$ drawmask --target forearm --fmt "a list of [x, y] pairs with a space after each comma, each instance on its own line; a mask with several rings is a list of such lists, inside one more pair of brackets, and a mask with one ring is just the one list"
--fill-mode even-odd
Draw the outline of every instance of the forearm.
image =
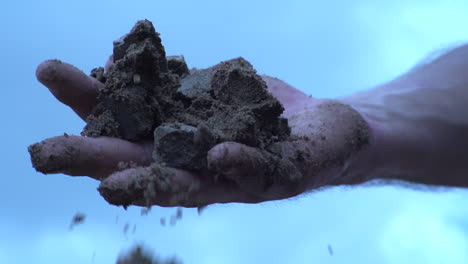
[[361, 113], [370, 126], [371, 132], [371, 142], [368, 148], [355, 155], [349, 162], [345, 171], [346, 177], [353, 179], [358, 182], [379, 178], [388, 179], [396, 179], [432, 185], [468, 187], [468, 77], [468, 53], [466, 47], [461, 47], [448, 53], [432, 63], [418, 68], [396, 80], [372, 90], [350, 97], [340, 99]]

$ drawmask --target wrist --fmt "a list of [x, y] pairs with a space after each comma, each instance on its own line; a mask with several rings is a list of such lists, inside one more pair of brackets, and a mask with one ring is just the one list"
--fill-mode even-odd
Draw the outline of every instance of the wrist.
[[349, 158], [344, 163], [338, 172], [338, 176], [336, 182], [331, 183], [331, 185], [357, 185], [378, 178], [378, 175], [382, 175], [382, 170], [383, 166], [378, 154], [378, 141], [379, 129], [376, 123], [363, 119], [366, 121], [368, 129], [368, 143], [359, 150], [351, 154]]
[[[451, 115], [443, 116], [441, 112], [437, 110], [437, 103], [445, 100], [438, 98], [425, 97], [427, 104], [415, 106], [415, 100], [412, 96], [404, 95], [397, 97], [389, 93], [376, 90], [372, 98], [344, 100], [359, 112], [369, 125], [370, 141], [368, 146], [352, 156], [346, 164], [342, 176], [348, 184], [357, 184], [376, 179], [393, 180], [401, 180], [409, 182], [430, 185], [468, 187], [468, 141], [466, 137], [468, 126], [462, 122], [453, 122], [455, 116]], [[421, 93], [430, 92], [430, 89], [419, 89]]]

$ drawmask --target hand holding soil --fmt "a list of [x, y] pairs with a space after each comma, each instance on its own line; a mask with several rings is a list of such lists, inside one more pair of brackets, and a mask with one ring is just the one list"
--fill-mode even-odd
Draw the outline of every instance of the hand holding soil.
[[99, 192], [111, 204], [120, 205], [201, 207], [209, 204], [234, 202], [253, 203], [292, 197], [309, 190], [329, 185], [352, 184], [354, 179], [345, 178], [341, 172], [349, 158], [369, 142], [368, 126], [360, 114], [347, 105], [333, 100], [315, 99], [275, 78], [257, 75], [251, 64], [242, 58], [225, 61], [208, 69], [189, 71], [182, 57], [167, 57], [158, 34], [150, 21], [139, 21], [130, 33], [114, 43], [114, 54], [106, 68], [97, 68], [88, 76], [69, 64], [54, 60], [44, 62], [37, 68], [37, 77], [59, 101], [71, 107], [87, 124], [81, 136], [65, 135], [47, 139], [29, 147], [34, 168], [43, 173], [63, 173], [74, 176], [88, 176], [101, 181]]

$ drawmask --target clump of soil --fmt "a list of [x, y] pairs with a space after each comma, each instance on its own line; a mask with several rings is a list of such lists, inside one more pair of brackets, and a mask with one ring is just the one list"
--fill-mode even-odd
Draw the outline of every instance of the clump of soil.
[[284, 107], [267, 90], [267, 86], [248, 61], [240, 57], [220, 63], [210, 68], [190, 72], [182, 56], [167, 57], [159, 35], [150, 21], [144, 20], [137, 22], [129, 34], [114, 42], [113, 57], [113, 64], [106, 73], [103, 68], [93, 69], [92, 75], [105, 83], [105, 88], [100, 91], [98, 98], [99, 102], [87, 120], [87, 124], [82, 134], [88, 136], [111, 136], [133, 141], [154, 140], [155, 146], [153, 157], [154, 161], [168, 166], [192, 170], [201, 170], [206, 168], [207, 151], [216, 144], [227, 141], [233, 141], [256, 147], [264, 148], [273, 142], [287, 139], [291, 132], [286, 119], [280, 117]]
[[144, 249], [142, 245], [137, 245], [125, 256], [120, 256], [117, 261], [116, 263], [119, 264], [180, 264], [183, 262], [180, 262], [177, 258], [173, 257], [171, 259], [163, 260], [154, 257], [149, 251]]

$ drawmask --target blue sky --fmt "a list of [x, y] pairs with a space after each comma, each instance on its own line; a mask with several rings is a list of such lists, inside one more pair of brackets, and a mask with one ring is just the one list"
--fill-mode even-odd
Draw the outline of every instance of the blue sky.
[[[435, 50], [442, 50], [467, 40], [468, 4], [463, 0], [391, 1], [356, 0], [350, 1], [308, 1], [302, 0], [280, 1], [154, 1], [147, 0], [133, 1], [24, 1], [3, 2], [0, 19], [1, 51], [0, 67], [4, 98], [0, 106], [3, 121], [0, 135], [4, 140], [0, 155], [3, 169], [0, 214], [0, 263], [113, 263], [121, 250], [141, 241], [162, 256], [176, 255], [187, 264], [274, 263], [468, 263], [468, 191], [459, 189], [416, 191], [395, 186], [380, 187], [336, 188], [308, 194], [288, 200], [252, 205], [234, 204], [209, 206], [200, 217], [195, 210], [184, 209], [184, 218], [174, 226], [160, 227], [159, 219], [174, 214], [176, 209], [154, 208], [148, 216], [140, 216], [140, 208], [133, 207], [127, 211], [107, 204], [96, 191], [99, 182], [85, 178], [73, 178], [61, 175], [41, 175], [32, 169], [25, 147], [44, 138], [66, 133], [79, 134], [84, 124], [72, 111], [58, 102], [34, 77], [35, 68], [43, 59], [58, 58], [71, 63], [87, 72], [105, 62], [112, 49], [112, 41], [129, 31], [136, 20], [147, 18], [153, 21], [162, 38], [169, 55], [183, 54], [191, 67], [203, 68], [233, 57], [242, 56], [249, 60], [259, 72], [278, 77], [317, 97], [338, 97], [368, 88], [398, 76]], [[69, 232], [70, 221], [77, 211], [87, 214], [86, 222]], [[123, 233], [125, 223], [136, 226], [136, 232]], [[327, 245], [333, 248], [333, 257], [328, 252]]]

